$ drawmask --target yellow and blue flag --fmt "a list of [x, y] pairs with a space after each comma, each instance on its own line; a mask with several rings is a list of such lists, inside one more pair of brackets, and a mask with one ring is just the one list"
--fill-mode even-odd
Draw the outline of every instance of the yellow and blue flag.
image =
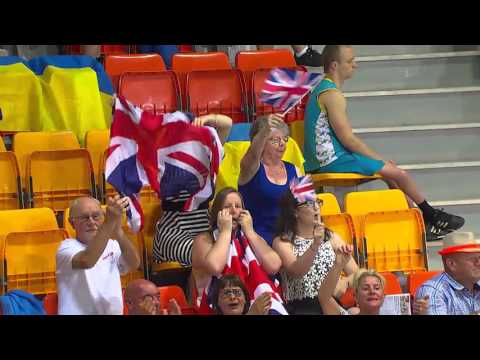
[[112, 117], [113, 91], [111, 82], [101, 64], [94, 57], [84, 56], [43, 56], [34, 58], [27, 62], [17, 57], [0, 57], [0, 107], [2, 111], [3, 118], [0, 122], [0, 131], [55, 131], [70, 130], [76, 134], [80, 143], [83, 144], [86, 132], [91, 129], [105, 129], [110, 127]]

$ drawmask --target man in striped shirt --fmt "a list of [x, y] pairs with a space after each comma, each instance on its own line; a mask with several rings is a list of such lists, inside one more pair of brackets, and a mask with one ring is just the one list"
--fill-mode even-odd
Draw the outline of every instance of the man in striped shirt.
[[419, 288], [416, 294], [417, 299], [429, 297], [429, 308], [427, 314], [432, 315], [459, 315], [480, 314], [480, 239], [476, 238], [472, 232], [454, 232], [446, 236], [444, 240], [444, 247], [439, 253], [442, 257], [444, 268], [443, 272], [426, 282]]

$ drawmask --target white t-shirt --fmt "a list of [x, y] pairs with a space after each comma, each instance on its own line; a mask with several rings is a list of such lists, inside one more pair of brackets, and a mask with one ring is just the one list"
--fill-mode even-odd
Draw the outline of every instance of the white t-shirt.
[[86, 245], [75, 239], [70, 238], [63, 241], [57, 251], [56, 258], [56, 273], [58, 297], [58, 315], [123, 315], [123, 302], [120, 275], [126, 272], [127, 267], [123, 260], [120, 247], [117, 241], [109, 240], [104, 251], [95, 265], [89, 269], [72, 269], [72, 259], [77, 253], [86, 249]]

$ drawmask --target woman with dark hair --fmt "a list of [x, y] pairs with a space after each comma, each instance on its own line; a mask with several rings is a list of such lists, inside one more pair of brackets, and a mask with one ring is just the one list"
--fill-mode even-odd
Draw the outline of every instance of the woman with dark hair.
[[195, 237], [192, 249], [192, 272], [197, 292], [197, 305], [199, 305], [203, 293], [213, 277], [219, 277], [230, 264], [228, 264], [232, 243], [236, 243], [235, 251], [244, 251], [248, 247], [252, 250], [262, 272], [272, 275], [277, 273], [281, 266], [281, 260], [277, 254], [254, 229], [251, 215], [244, 207], [241, 195], [234, 188], [225, 188], [216, 195], [209, 214], [210, 222], [210, 231], [201, 233]]
[[251, 307], [250, 297], [247, 289], [245, 285], [237, 275], [233, 274], [228, 274], [218, 280], [212, 294], [212, 304], [214, 313], [218, 315], [267, 315], [271, 305], [270, 293], [264, 293], [255, 300]]
[[[308, 176], [299, 180], [295, 179], [290, 183], [290, 188], [280, 201], [280, 214], [278, 218], [278, 235], [273, 242], [273, 248], [279, 255], [282, 261], [281, 275], [283, 292], [287, 305], [290, 314], [323, 314], [318, 301], [318, 289], [325, 276], [335, 263], [335, 249], [345, 245], [344, 241], [336, 234], [324, 227], [321, 217], [322, 200], [317, 200], [311, 181]], [[342, 270], [348, 276], [339, 282], [335, 294], [337, 298], [341, 297], [351, 281], [352, 276], [359, 268], [351, 256]]]
[[275, 223], [279, 211], [278, 202], [281, 197], [288, 189], [288, 184], [294, 177], [299, 176], [300, 172], [293, 164], [282, 160], [289, 138], [289, 128], [279, 115], [274, 114], [267, 117], [258, 117], [252, 125], [250, 132], [251, 145], [242, 159], [240, 165], [240, 172], [238, 180], [238, 188], [244, 199], [246, 208], [251, 212], [254, 220], [254, 228], [271, 247], [275, 230]]

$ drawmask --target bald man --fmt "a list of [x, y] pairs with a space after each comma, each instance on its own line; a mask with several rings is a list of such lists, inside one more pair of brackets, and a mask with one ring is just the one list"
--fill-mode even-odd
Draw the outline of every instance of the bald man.
[[169, 303], [169, 309], [161, 311], [160, 294], [159, 289], [152, 281], [141, 279], [130, 282], [125, 291], [125, 298], [128, 309], [128, 315], [181, 315], [181, 309], [175, 299], [171, 299]]
[[56, 271], [58, 295], [58, 314], [65, 315], [123, 315], [123, 302], [120, 275], [138, 268], [140, 264], [140, 258], [137, 250], [130, 240], [122, 230], [122, 213], [128, 205], [128, 198], [117, 196], [108, 199], [106, 213], [102, 211], [100, 204], [96, 199], [89, 197], [82, 197], [73, 201], [70, 207], [70, 215], [69, 220], [76, 232], [76, 237], [64, 240], [57, 251], [56, 258]]

